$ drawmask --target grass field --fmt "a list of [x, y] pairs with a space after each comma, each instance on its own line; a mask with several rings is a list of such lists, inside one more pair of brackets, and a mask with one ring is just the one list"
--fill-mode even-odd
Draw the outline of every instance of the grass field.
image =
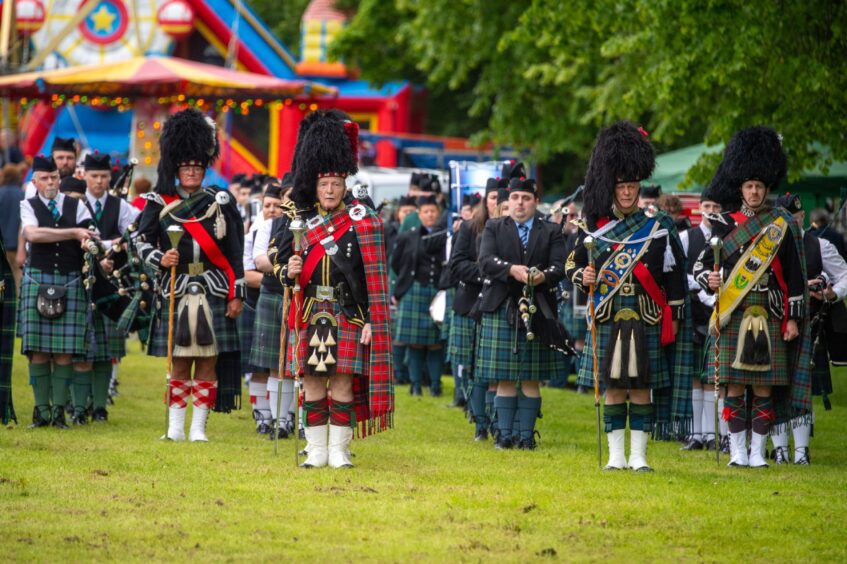
[[592, 399], [568, 391], [545, 389], [539, 451], [495, 451], [490, 444], [473, 443], [471, 428], [445, 398], [410, 398], [405, 388], [398, 391], [396, 430], [354, 444], [356, 470], [296, 470], [292, 441], [281, 442], [280, 456], [274, 456], [271, 443], [256, 436], [249, 410], [210, 418], [208, 444], [168, 443], [157, 440], [164, 430], [163, 383], [164, 362], [135, 353], [121, 366], [121, 395], [110, 411], [110, 423], [60, 432], [53, 429], [26, 430], [33, 404], [23, 358], [16, 358], [14, 389], [20, 425], [0, 431], [0, 561], [146, 560], [263, 561], [278, 557], [310, 561], [622, 561], [847, 561], [847, 544], [842, 529], [847, 513], [847, 424], [844, 420], [846, 372], [837, 373], [833, 412], [819, 412], [810, 467], [781, 466], [763, 470], [735, 470], [715, 465], [714, 454], [680, 452], [676, 443], [651, 444], [647, 455], [656, 473], [598, 472]]

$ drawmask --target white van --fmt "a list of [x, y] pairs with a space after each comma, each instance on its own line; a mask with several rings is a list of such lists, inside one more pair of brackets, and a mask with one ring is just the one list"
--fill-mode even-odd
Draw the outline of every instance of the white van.
[[376, 206], [387, 200], [391, 201], [400, 198], [408, 193], [411, 175], [414, 172], [433, 174], [437, 174], [441, 181], [442, 192], [446, 192], [449, 188], [449, 177], [446, 171], [434, 169], [404, 168], [362, 167], [357, 174], [347, 177], [346, 183], [349, 190], [358, 184], [367, 185], [369, 194]]

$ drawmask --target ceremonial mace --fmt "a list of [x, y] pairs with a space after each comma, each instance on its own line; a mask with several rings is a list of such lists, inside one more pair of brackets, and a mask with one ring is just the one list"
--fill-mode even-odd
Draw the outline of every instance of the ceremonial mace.
[[[292, 349], [294, 366], [293, 375], [295, 386], [295, 396], [297, 400], [295, 408], [295, 418], [297, 422], [294, 431], [294, 438], [295, 466], [299, 466], [299, 423], [302, 388], [302, 381], [299, 371], [299, 353], [302, 294], [300, 274], [298, 273], [294, 279], [294, 309], [295, 313], [294, 328], [295, 334]], [[306, 229], [305, 222], [297, 216], [290, 224], [289, 229], [292, 233], [295, 256], [301, 256], [302, 248], [302, 238]]]
[[[719, 403], [719, 369], [720, 363], [719, 359], [720, 319], [720, 293], [721, 289], [720, 284], [715, 294], [715, 303], [714, 307], [715, 317], [714, 367], [714, 385], [715, 407], [714, 426], [715, 424], [715, 443], [716, 461], [719, 466], [720, 462], [719, 415], [717, 407]], [[710, 242], [714, 257], [713, 272], [720, 273], [720, 266], [721, 252], [723, 244], [722, 239], [718, 237], [713, 237]]]
[[[590, 320], [590, 328], [592, 343], [593, 373], [594, 395], [597, 426], [598, 464], [602, 469], [602, 446], [601, 429], [599, 379], [598, 371], [597, 342], [594, 296], [596, 279], [596, 271], [595, 274], [595, 283], [589, 284], [589, 296], [588, 300]], [[589, 260], [589, 266], [594, 270], [595, 264], [593, 253], [596, 243], [595, 238], [588, 234], [583, 241], [587, 251]]]
[[[168, 324], [167, 372], [166, 377], [166, 422], [168, 421], [168, 417], [171, 398], [171, 393], [170, 382], [172, 377], [173, 363], [173, 334], [175, 299], [175, 287], [176, 265], [170, 266], [169, 295]], [[171, 245], [171, 249], [176, 250], [184, 232], [183, 228], [178, 225], [171, 225], [166, 230]], [[165, 436], [167, 438], [167, 429]]]

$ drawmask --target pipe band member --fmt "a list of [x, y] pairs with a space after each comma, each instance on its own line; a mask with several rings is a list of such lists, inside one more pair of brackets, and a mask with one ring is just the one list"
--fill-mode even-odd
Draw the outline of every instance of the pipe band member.
[[[394, 403], [388, 304], [388, 285], [382, 220], [375, 212], [355, 199], [345, 199], [345, 177], [356, 172], [358, 128], [346, 114], [336, 110], [310, 113], [301, 126], [293, 163], [294, 187], [291, 194], [296, 210], [287, 214], [272, 237], [277, 245], [274, 270], [283, 284], [295, 287], [295, 279], [300, 281], [301, 292], [295, 294], [288, 312], [289, 344], [287, 373], [304, 377], [303, 422], [308, 455], [302, 467], [351, 467], [349, 444], [358, 423], [360, 437], [391, 428]], [[306, 223], [301, 254], [295, 253], [292, 223], [295, 219]]]
[[[811, 417], [811, 402], [808, 349], [801, 346], [808, 327], [808, 292], [802, 233], [789, 212], [782, 208], [773, 208], [767, 202], [767, 195], [786, 177], [787, 161], [778, 133], [766, 127], [753, 127], [737, 132], [727, 145], [724, 156], [708, 189], [724, 211], [710, 218], [714, 237], [724, 240], [720, 255], [721, 272], [713, 272], [714, 256], [712, 249], [704, 249], [694, 267], [694, 277], [705, 291], [713, 293], [719, 290], [720, 332], [719, 381], [727, 387], [722, 417], [727, 422], [730, 435], [730, 466], [766, 467], [765, 452], [767, 437], [775, 424], [787, 425], [794, 416]], [[752, 392], [752, 430], [749, 456], [747, 445], [748, 411], [748, 386]], [[715, 321], [713, 315], [709, 326], [713, 334]]]
[[[138, 250], [146, 264], [157, 273], [158, 284], [148, 354], [161, 357], [167, 355], [169, 287], [171, 267], [176, 265], [173, 370], [169, 386], [169, 427], [165, 438], [178, 441], [185, 439], [184, 427], [187, 405], [193, 395], [194, 404], [189, 441], [206, 441], [206, 422], [210, 411], [229, 412], [240, 407], [241, 379], [240, 343], [236, 320], [241, 312], [245, 292], [242, 253], [244, 242], [243, 225], [233, 199], [227, 191], [214, 186], [202, 187], [206, 170], [218, 156], [219, 150], [214, 122], [195, 109], [186, 109], [173, 115], [165, 122], [160, 139], [160, 157], [157, 188], [149, 195], [139, 223]], [[176, 248], [172, 248], [167, 229], [177, 225], [184, 230]]]
[[[604, 419], [609, 451], [608, 470], [632, 469], [636, 471], [652, 471], [645, 458], [649, 435], [681, 434], [690, 424], [687, 396], [669, 406], [654, 402], [653, 398], [668, 397], [675, 384], [690, 391], [690, 347], [684, 347], [686, 339], [676, 339], [686, 304], [685, 258], [673, 220], [654, 206], [639, 208], [640, 182], [650, 177], [655, 165], [655, 153], [645, 131], [623, 120], [608, 127], [599, 133], [586, 173], [582, 231], [566, 265], [568, 275], [574, 284], [586, 292], [594, 285], [594, 297], [598, 377], [605, 392]], [[594, 384], [591, 330], [588, 330], [577, 384], [591, 388]], [[624, 447], [627, 417], [630, 429], [630, 458], [626, 460]], [[589, 234], [597, 242], [590, 255], [584, 241]]]

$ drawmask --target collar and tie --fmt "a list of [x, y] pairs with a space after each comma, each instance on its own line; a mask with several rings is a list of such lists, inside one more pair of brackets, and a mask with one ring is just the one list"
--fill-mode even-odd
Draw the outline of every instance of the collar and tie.
[[525, 248], [528, 246], [529, 234], [529, 226], [524, 223], [517, 224], [518, 231], [522, 246]]
[[48, 201], [48, 208], [55, 222], [60, 218], [60, 213], [57, 207], [57, 204], [54, 198]]
[[100, 221], [103, 211], [103, 207], [100, 201], [96, 199], [95, 206], [95, 217], [96, 221]]

